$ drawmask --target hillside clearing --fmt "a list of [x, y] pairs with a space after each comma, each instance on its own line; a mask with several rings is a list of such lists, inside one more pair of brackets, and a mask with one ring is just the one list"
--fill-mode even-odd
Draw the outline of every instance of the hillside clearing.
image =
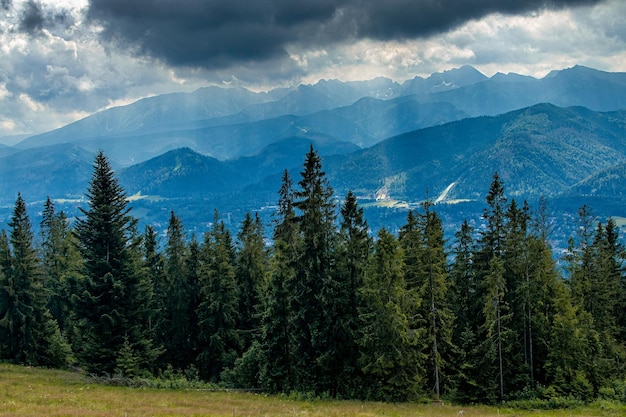
[[392, 416], [401, 417], [430, 416], [435, 417], [458, 416], [461, 409], [464, 417], [514, 416], [587, 417], [619, 414], [619, 410], [600, 407], [581, 410], [529, 411], [490, 407], [470, 407], [451, 405], [395, 404], [349, 401], [302, 401], [281, 397], [239, 392], [217, 392], [198, 390], [171, 390], [139, 389], [103, 386], [90, 383], [79, 373], [0, 364], [0, 416], [121, 416], [125, 417], [154, 416], [274, 416], [331, 416]]

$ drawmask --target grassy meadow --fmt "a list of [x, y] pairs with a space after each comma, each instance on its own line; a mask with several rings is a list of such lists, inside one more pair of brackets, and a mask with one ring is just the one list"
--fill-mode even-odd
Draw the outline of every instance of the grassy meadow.
[[0, 416], [118, 416], [123, 417], [156, 416], [204, 416], [219, 417], [248, 416], [298, 416], [317, 417], [350, 416], [432, 417], [525, 416], [560, 417], [579, 416], [622, 416], [626, 409], [609, 404], [596, 404], [585, 409], [546, 411], [530, 411], [481, 406], [471, 407], [454, 405], [406, 404], [390, 404], [349, 401], [301, 401], [279, 396], [267, 396], [260, 394], [233, 392], [219, 392], [200, 390], [164, 390], [141, 388], [112, 387], [91, 383], [80, 373], [24, 367], [4, 364], [0, 364]]

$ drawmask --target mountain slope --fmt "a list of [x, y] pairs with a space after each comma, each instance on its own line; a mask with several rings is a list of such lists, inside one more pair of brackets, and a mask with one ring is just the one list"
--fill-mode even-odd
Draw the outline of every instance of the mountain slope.
[[10, 146], [6, 145], [0, 143], [0, 158], [7, 156], [8, 156], [17, 152], [17, 150]]
[[247, 157], [243, 157], [228, 163], [235, 171], [246, 174], [248, 184], [253, 184], [260, 178], [268, 177], [281, 175], [285, 169], [289, 169], [295, 167], [299, 168], [303, 161], [304, 156], [309, 150], [312, 144], [320, 156], [324, 157], [332, 155], [348, 155], [360, 149], [357, 146], [348, 142], [339, 142], [332, 139], [326, 139], [321, 137], [314, 140], [298, 137], [292, 137], [271, 144], [255, 155]]
[[125, 106], [116, 107], [102, 111], [68, 125], [55, 130], [27, 138], [18, 144], [19, 148], [29, 148], [66, 142], [81, 142], [91, 139], [98, 139], [102, 140], [106, 138], [150, 133], [170, 130], [180, 124], [192, 121], [225, 116], [239, 112], [249, 106], [266, 101], [273, 100], [270, 94], [254, 93], [242, 88], [227, 89], [214, 87], [200, 89], [192, 93], [175, 93], [146, 98]]
[[599, 198], [615, 199], [623, 203], [624, 198], [626, 198], [626, 163], [620, 163], [598, 172], [584, 179], [571, 187], [566, 194], [569, 196], [578, 196], [580, 195]]
[[388, 100], [379, 100], [371, 98], [363, 98], [352, 105], [331, 110], [323, 113], [337, 115], [357, 126], [359, 130], [354, 132], [364, 132], [353, 136], [343, 136], [344, 139], [349, 140], [361, 147], [369, 147], [385, 139], [407, 132], [462, 119], [468, 117], [468, 114], [461, 111], [449, 103], [445, 102], [433, 102], [425, 101], [417, 95], [410, 95]]
[[287, 168], [295, 167], [301, 164], [303, 157], [312, 143], [321, 155], [352, 153], [359, 148], [349, 143], [320, 139], [313, 141], [297, 137], [293, 137], [271, 144], [255, 155], [231, 161], [222, 161], [200, 154], [188, 148], [181, 148], [170, 151], [144, 162], [121, 170], [119, 174], [120, 181], [129, 194], [149, 195], [167, 198], [197, 198], [223, 193], [233, 193], [243, 190], [248, 184], [253, 183], [260, 178], [280, 173]]
[[71, 144], [60, 144], [47, 147], [23, 150], [0, 158], [0, 203], [10, 203], [15, 201], [19, 191], [27, 202], [42, 200], [47, 196], [54, 198], [79, 198], [84, 195], [93, 170], [92, 166], [94, 154]]
[[178, 198], [191, 198], [204, 196], [214, 193], [227, 192], [240, 186], [243, 179], [241, 175], [227, 165], [214, 158], [208, 157], [195, 152], [188, 148], [181, 148], [166, 153], [143, 163], [128, 168], [120, 172], [119, 176], [120, 182], [129, 194], [147, 194], [161, 197]]
[[350, 188], [359, 194], [370, 198], [383, 197], [416, 201], [423, 199], [427, 195], [436, 196], [452, 185], [447, 194], [447, 199], [480, 199], [487, 189], [493, 173], [497, 171], [505, 182], [508, 195], [522, 198], [541, 195], [553, 196], [564, 192], [570, 187], [595, 172], [626, 161], [626, 112], [598, 113], [582, 108], [559, 108], [552, 105], [543, 104], [498, 116], [473, 118], [420, 130], [389, 139], [370, 148], [359, 151], [347, 157], [333, 157], [327, 163], [330, 180], [342, 190]]

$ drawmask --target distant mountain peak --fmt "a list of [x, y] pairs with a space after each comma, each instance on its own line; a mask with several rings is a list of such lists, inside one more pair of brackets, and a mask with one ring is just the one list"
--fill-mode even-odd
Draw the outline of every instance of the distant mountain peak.
[[461, 67], [434, 73], [425, 79], [421, 77], [417, 76], [411, 80], [405, 82], [401, 90], [402, 95], [415, 94], [421, 94], [421, 95], [456, 89], [462, 87], [478, 83], [488, 79], [485, 75], [470, 65], [463, 65]]
[[460, 67], [444, 71], [443, 70], [442, 76], [450, 80], [458, 80], [465, 84], [479, 82], [487, 79], [488, 77], [472, 66], [468, 65], [464, 65]]
[[489, 80], [500, 82], [530, 82], [538, 80], [531, 76], [523, 75], [516, 73], [511, 72], [507, 73], [497, 72]]
[[[581, 65], [575, 65], [571, 67], [559, 70], [553, 70], [548, 73], [544, 78], [553, 78], [561, 76], [570, 76], [597, 75], [603, 75], [612, 74], [608, 72], [596, 69]], [[614, 73], [615, 74], [619, 73]]]

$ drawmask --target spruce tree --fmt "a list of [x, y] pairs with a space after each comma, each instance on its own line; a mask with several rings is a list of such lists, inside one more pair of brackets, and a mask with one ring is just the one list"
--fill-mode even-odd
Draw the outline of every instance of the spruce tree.
[[530, 282], [529, 247], [530, 236], [529, 232], [530, 210], [526, 202], [521, 209], [513, 199], [505, 212], [505, 234], [502, 255], [506, 285], [507, 290], [503, 301], [510, 307], [511, 318], [510, 323], [512, 334], [510, 350], [511, 354], [507, 359], [507, 364], [505, 376], [509, 390], [513, 392], [531, 388], [534, 384], [534, 368], [533, 361], [532, 306], [529, 299]]
[[49, 301], [48, 306], [53, 317], [57, 322], [63, 334], [69, 337], [76, 332], [70, 319], [71, 307], [70, 299], [71, 293], [70, 283], [75, 282], [80, 273], [82, 260], [77, 250], [75, 235], [69, 225], [68, 219], [63, 211], [57, 213], [53, 202], [48, 198], [45, 204], [41, 222], [41, 243], [39, 249], [39, 256], [41, 261], [44, 284], [49, 294]]
[[241, 341], [236, 327], [239, 319], [238, 309], [239, 305], [235, 274], [235, 253], [231, 235], [216, 210], [211, 231], [206, 233], [202, 253], [203, 261], [199, 285], [201, 299], [198, 308], [199, 341], [198, 360], [200, 375], [203, 379], [216, 382], [220, 380], [222, 371], [233, 366], [241, 349]]
[[163, 363], [170, 365], [175, 369], [181, 370], [187, 368], [194, 360], [191, 340], [194, 336], [191, 331], [191, 320], [189, 308], [191, 301], [191, 289], [188, 280], [188, 272], [185, 264], [188, 255], [185, 239], [184, 225], [179, 217], [172, 211], [169, 218], [165, 248], [165, 259], [163, 279], [156, 289], [156, 298], [159, 311], [159, 320], [157, 321], [158, 341], [164, 348]]
[[[484, 372], [484, 380], [496, 382], [493, 384], [485, 384], [485, 398], [491, 401], [497, 400], [501, 402], [505, 400], [504, 373], [506, 364], [503, 357], [508, 353], [509, 346], [508, 341], [511, 335], [507, 325], [510, 318], [508, 311], [508, 306], [505, 302], [506, 284], [504, 276], [504, 267], [502, 261], [499, 257], [493, 256], [489, 264], [490, 269], [483, 283], [485, 294], [483, 310], [484, 322], [481, 329], [485, 338], [482, 342], [482, 350], [485, 355], [482, 368]], [[497, 397], [495, 393], [497, 389]]]
[[[424, 239], [422, 224], [420, 225], [420, 215], [411, 209], [407, 216], [406, 223], [400, 229], [398, 237], [404, 253], [404, 273], [407, 286], [415, 290], [420, 287], [421, 281], [419, 276], [422, 262]], [[425, 326], [426, 317], [421, 316], [416, 323], [420, 326]], [[419, 303], [420, 299], [415, 301]]]
[[413, 328], [427, 330], [419, 348], [427, 358], [423, 366], [427, 369], [426, 386], [436, 399], [440, 398], [444, 374], [443, 370], [447, 365], [446, 360], [451, 347], [452, 315], [447, 303], [448, 281], [448, 270], [441, 218], [431, 209], [432, 203], [427, 201], [422, 206], [424, 213], [410, 211], [407, 217], [407, 222], [400, 230], [400, 242], [404, 252], [405, 275], [410, 296], [413, 300], [413, 311], [411, 323]]
[[618, 375], [623, 376], [625, 372], [620, 368], [626, 357], [626, 348], [619, 342], [618, 315], [618, 308], [620, 300], [621, 263], [622, 251], [617, 229], [613, 219], [609, 219], [605, 225], [598, 221], [596, 232], [591, 248], [593, 254], [592, 271], [588, 294], [584, 305], [593, 318], [594, 326], [600, 337], [602, 349], [597, 355], [591, 376], [591, 381], [596, 391], [607, 384]]
[[594, 239], [592, 243], [593, 259], [591, 280], [585, 306], [592, 315], [598, 329], [602, 329], [608, 338], [615, 338], [618, 333], [616, 318], [618, 314], [617, 307], [619, 300], [619, 291], [615, 290], [620, 287], [621, 273], [621, 258], [623, 254], [623, 250], [619, 241], [618, 230], [614, 220], [609, 218], [606, 225], [598, 222]]
[[[594, 241], [598, 243], [598, 236], [594, 239], [594, 225], [596, 218], [589, 206], [583, 205], [578, 210], [577, 228], [576, 234], [569, 239], [567, 251], [565, 255], [566, 267], [568, 278], [567, 283], [571, 291], [573, 307], [571, 315], [565, 316], [568, 320], [566, 324], [573, 322], [567, 330], [580, 333], [574, 337], [560, 333], [561, 338], [570, 339], [572, 351], [567, 353], [562, 360], [557, 362], [562, 366], [557, 367], [554, 375], [555, 385], [561, 390], [577, 397], [588, 399], [595, 394], [606, 377], [608, 369], [612, 369], [611, 359], [593, 316], [599, 300], [594, 290], [597, 281], [600, 277], [596, 276], [596, 257]], [[581, 334], [587, 341], [578, 340]], [[602, 235], [602, 225], [599, 224], [600, 235]], [[558, 345], [558, 352], [563, 345]], [[580, 355], [581, 351], [588, 353]], [[579, 330], [582, 325], [584, 331]]]
[[[558, 346], [566, 347], [558, 340], [553, 340], [555, 326], [563, 326], [575, 330], [577, 321], [569, 292], [562, 278], [558, 273], [556, 264], [546, 236], [539, 233], [529, 235], [528, 248], [529, 267], [528, 274], [528, 282], [524, 291], [527, 305], [528, 333], [528, 368], [527, 372], [531, 377], [531, 390], [539, 385], [548, 386], [553, 383], [554, 367], [555, 363], [554, 356], [560, 355], [564, 357], [569, 356], [570, 352], [559, 352]], [[571, 340], [573, 335], [567, 335], [567, 339]], [[575, 344], [569, 348], [574, 349]]]
[[473, 235], [473, 229], [466, 219], [455, 234], [455, 243], [452, 249], [454, 257], [450, 273], [451, 277], [451, 287], [449, 293], [451, 310], [455, 318], [454, 323], [452, 340], [455, 347], [453, 358], [455, 373], [453, 379], [459, 400], [465, 402], [475, 402], [479, 400], [481, 384], [479, 359], [481, 355], [478, 344], [480, 329], [482, 323], [481, 316], [482, 304], [479, 295], [475, 259], [476, 247]]
[[238, 235], [238, 244], [236, 260], [236, 278], [239, 300], [239, 322], [237, 327], [239, 332], [243, 351], [247, 351], [251, 347], [253, 340], [258, 340], [260, 329], [261, 291], [268, 268], [268, 260], [264, 242], [263, 224], [258, 214], [253, 217], [247, 212]]
[[505, 297], [508, 291], [503, 260], [506, 240], [506, 199], [504, 191], [504, 186], [498, 174], [495, 173], [486, 197], [487, 206], [483, 211], [483, 219], [485, 223], [485, 227], [481, 234], [475, 258], [479, 285], [477, 297], [482, 301], [483, 307], [481, 311], [482, 324], [479, 329], [479, 340], [482, 362], [477, 365], [482, 374], [479, 378], [489, 381], [496, 381], [496, 385], [484, 384], [484, 397], [491, 401], [504, 400], [505, 386], [504, 370], [512, 364], [505, 360], [511, 351], [511, 333], [508, 328], [510, 317]]
[[577, 306], [580, 306], [589, 311], [589, 306], [585, 305], [591, 286], [593, 262], [593, 250], [592, 246], [593, 234], [593, 225], [595, 218], [591, 210], [586, 204], [578, 209], [578, 221], [576, 234], [569, 239], [567, 251], [565, 255], [566, 269], [569, 280], [567, 280], [572, 292], [573, 299]]
[[547, 340], [547, 353], [543, 367], [546, 377], [546, 384], [549, 390], [557, 395], [565, 397], [571, 397], [586, 401], [590, 400], [594, 394], [590, 376], [594, 371], [594, 352], [601, 350], [599, 336], [593, 328], [592, 316], [573, 301], [566, 285], [556, 285], [551, 302], [554, 313], [550, 324], [550, 334]]
[[271, 393], [288, 392], [293, 388], [293, 381], [291, 329], [290, 296], [288, 289], [288, 283], [295, 277], [294, 261], [292, 257], [293, 252], [284, 240], [277, 240], [274, 244], [273, 253], [269, 267], [269, 275], [263, 298], [263, 311], [261, 319], [260, 360], [259, 378], [261, 387]]
[[127, 205], [125, 193], [119, 184], [105, 155], [100, 151], [95, 158], [93, 174], [87, 191], [88, 209], [81, 209], [84, 217], [77, 219], [76, 230], [79, 249], [84, 261], [83, 278], [77, 283], [78, 291], [73, 297], [75, 314], [79, 318], [81, 340], [75, 342], [76, 351], [83, 366], [91, 372], [115, 373], [124, 352], [124, 359], [128, 359], [129, 349], [136, 361], [137, 367], [134, 372], [139, 373], [149, 369], [157, 353], [153, 348], [149, 330], [149, 321], [151, 314], [152, 283], [148, 282], [141, 265], [140, 240], [136, 230], [136, 221], [129, 213], [131, 209]]
[[[150, 312], [148, 328], [150, 336], [153, 341], [155, 347], [161, 351], [160, 359], [163, 359], [163, 347], [158, 337], [159, 320], [161, 316], [161, 311], [157, 301], [159, 292], [165, 279], [164, 277], [165, 273], [164, 269], [165, 259], [163, 255], [159, 250], [159, 244], [156, 230], [151, 225], [146, 225], [143, 239], [143, 268], [145, 272], [147, 281], [152, 282], [152, 304], [150, 308]], [[128, 340], [125, 340], [125, 349], [129, 349], [130, 345]], [[156, 368], [159, 368], [159, 362], [154, 364]]]
[[[186, 351], [187, 359], [186, 357], [187, 370], [190, 372], [197, 372], [196, 361], [199, 351], [199, 319], [198, 317], [199, 307], [202, 300], [201, 288], [202, 276], [204, 270], [203, 259], [203, 249], [193, 233], [187, 245], [187, 255], [184, 264], [184, 269], [190, 297], [187, 307], [188, 326], [188, 333], [186, 336], [186, 342], [187, 346]], [[192, 375], [194, 378], [198, 375]]]
[[325, 319], [324, 326], [329, 336], [325, 354], [319, 360], [324, 372], [334, 375], [328, 386], [329, 392], [332, 396], [350, 397], [361, 396], [362, 374], [358, 363], [359, 349], [357, 342], [360, 328], [359, 315], [359, 294], [364, 284], [366, 266], [373, 245], [368, 234], [368, 226], [363, 216], [363, 209], [359, 207], [356, 196], [349, 191], [341, 210], [341, 226], [339, 234], [336, 254], [337, 264], [336, 270], [322, 289], [320, 296], [324, 301]]
[[0, 231], [0, 358], [5, 360], [12, 356], [11, 347], [17, 345], [17, 342], [13, 340], [15, 336], [13, 329], [13, 315], [10, 310], [10, 306], [15, 303], [14, 297], [13, 280], [11, 276], [11, 253], [8, 235], [4, 229]]
[[420, 272], [422, 287], [419, 292], [423, 300], [423, 305], [427, 307], [425, 312], [428, 319], [428, 332], [427, 336], [428, 350], [427, 368], [429, 372], [428, 385], [433, 388], [436, 399], [440, 398], [442, 389], [450, 388], [448, 359], [453, 349], [452, 338], [453, 317], [448, 302], [448, 292], [449, 288], [447, 256], [445, 250], [444, 233], [441, 218], [432, 210], [428, 202], [423, 205], [425, 212], [423, 216], [423, 251], [422, 264]]
[[480, 258], [476, 261], [481, 262], [478, 266], [483, 268], [483, 272], [489, 270], [489, 264], [493, 256], [501, 257], [502, 255], [505, 236], [505, 215], [507, 199], [504, 192], [504, 185], [496, 171], [486, 197], [487, 206], [483, 211], [483, 219], [486, 223], [486, 229], [481, 233], [480, 248]]
[[423, 381], [424, 370], [421, 366], [424, 358], [417, 347], [418, 338], [424, 337], [424, 330], [411, 329], [408, 317], [412, 311], [411, 299], [407, 295], [407, 289], [403, 271], [403, 257], [402, 250], [394, 236], [384, 228], [379, 232], [373, 255], [369, 264], [362, 293], [362, 305], [360, 310], [361, 334], [359, 341], [361, 352], [359, 362], [365, 375], [364, 395], [370, 399], [392, 401], [402, 401], [418, 398]]
[[232, 370], [223, 375], [225, 382], [235, 386], [251, 388], [252, 387], [262, 387], [260, 378], [263, 359], [262, 330], [262, 294], [266, 284], [265, 280], [269, 265], [269, 261], [264, 244], [263, 227], [260, 217], [256, 213], [254, 220], [251, 214], [247, 212], [238, 234], [236, 256], [236, 279], [239, 302], [239, 319], [236, 327], [239, 334], [241, 351]]
[[66, 366], [70, 353], [69, 347], [62, 336], [56, 322], [52, 317], [48, 308], [48, 300], [49, 294], [44, 285], [43, 276], [33, 244], [33, 234], [24, 199], [18, 194], [9, 226], [11, 230], [9, 238], [3, 233], [0, 247], [2, 282], [0, 289], [0, 326], [1, 330], [0, 351], [4, 359], [23, 364], [39, 366]]
[[273, 221], [274, 225], [273, 240], [276, 241], [281, 240], [292, 246], [296, 245], [299, 235], [299, 229], [295, 209], [295, 196], [294, 185], [288, 170], [284, 170], [281, 181], [281, 186], [278, 192], [278, 202], [277, 209]]
[[279, 190], [278, 208], [274, 218], [273, 246], [267, 282], [263, 292], [263, 311], [261, 319], [260, 364], [259, 375], [261, 386], [270, 392], [289, 392], [294, 386], [293, 358], [292, 356], [293, 342], [291, 329], [294, 323], [292, 319], [290, 298], [295, 290], [296, 280], [297, 259], [300, 245], [299, 229], [295, 213], [293, 183], [286, 169], [282, 177], [281, 186]]
[[333, 252], [336, 234], [335, 225], [335, 206], [332, 199], [333, 191], [328, 182], [321, 165], [321, 159], [312, 146], [306, 156], [298, 190], [295, 193], [294, 205], [297, 210], [297, 219], [302, 241], [302, 247], [298, 261], [291, 305], [292, 318], [293, 352], [296, 389], [305, 392], [324, 392], [330, 390], [334, 382], [334, 370], [325, 369], [324, 359], [333, 353], [335, 340], [326, 323], [333, 319], [324, 315], [331, 314], [332, 275], [334, 271]]

